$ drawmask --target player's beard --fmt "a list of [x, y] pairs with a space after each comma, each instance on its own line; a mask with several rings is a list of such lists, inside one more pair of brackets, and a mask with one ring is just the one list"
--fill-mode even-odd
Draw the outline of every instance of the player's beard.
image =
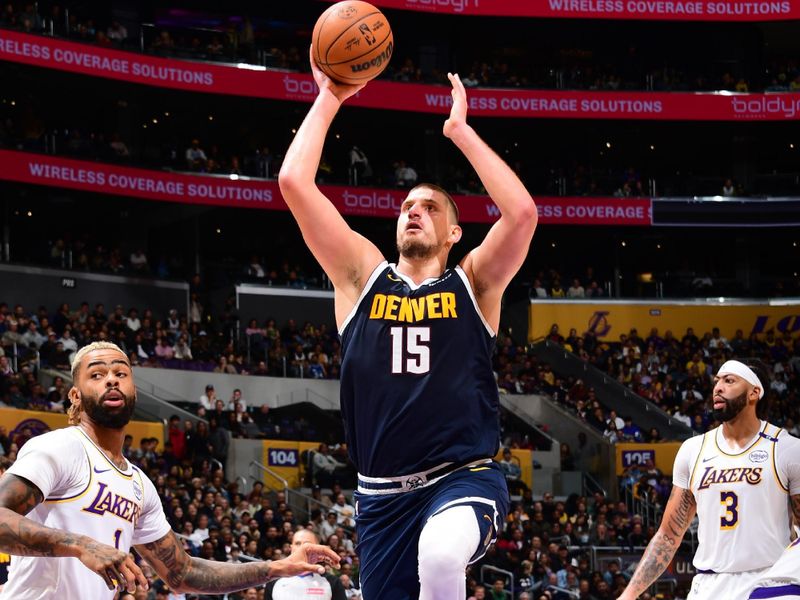
[[[98, 399], [96, 395], [81, 393], [81, 406], [83, 411], [98, 425], [111, 429], [120, 429], [126, 426], [131, 420], [135, 406], [136, 397], [126, 395], [119, 390], [108, 390], [102, 395]], [[115, 391], [124, 397], [124, 405], [118, 408], [111, 410], [104, 407], [103, 403], [106, 396], [111, 391]]]
[[713, 409], [713, 415], [715, 419], [723, 423], [731, 420], [738, 416], [747, 404], [747, 392], [731, 399], [726, 398], [721, 395], [717, 397], [725, 400], [725, 407], [722, 409]]
[[440, 244], [427, 244], [423, 241], [414, 239], [406, 239], [403, 243], [398, 242], [397, 246], [399, 254], [405, 258], [415, 260], [431, 258], [437, 254], [440, 248]]

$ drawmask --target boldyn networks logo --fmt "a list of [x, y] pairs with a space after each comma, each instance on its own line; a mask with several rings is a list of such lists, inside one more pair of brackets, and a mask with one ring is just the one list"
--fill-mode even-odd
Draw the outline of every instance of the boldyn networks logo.
[[345, 189], [342, 195], [342, 199], [344, 206], [347, 210], [347, 214], [363, 214], [386, 215], [390, 213], [397, 216], [400, 212], [401, 206], [404, 196], [395, 195], [390, 192], [382, 192], [356, 193], [349, 190]]
[[287, 74], [282, 79], [285, 93], [287, 98], [313, 101], [318, 93], [318, 87], [314, 81], [294, 74]]
[[731, 97], [731, 105], [736, 119], [768, 119], [772, 120], [789, 119], [796, 119], [800, 114], [800, 94], [781, 94], [779, 95], [765, 95], [753, 98], [741, 97]]
[[406, 6], [413, 9], [435, 11], [442, 9], [451, 11], [455, 13], [460, 13], [471, 8], [478, 8], [481, 0], [406, 0]]

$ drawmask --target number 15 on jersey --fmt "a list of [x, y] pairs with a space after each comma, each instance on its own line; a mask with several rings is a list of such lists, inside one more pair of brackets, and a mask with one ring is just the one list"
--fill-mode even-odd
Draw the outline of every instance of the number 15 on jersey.
[[392, 374], [402, 374], [406, 373], [421, 374], [429, 372], [430, 368], [430, 347], [426, 344], [430, 343], [430, 327], [390, 327], [390, 333], [392, 340], [392, 359], [391, 370]]

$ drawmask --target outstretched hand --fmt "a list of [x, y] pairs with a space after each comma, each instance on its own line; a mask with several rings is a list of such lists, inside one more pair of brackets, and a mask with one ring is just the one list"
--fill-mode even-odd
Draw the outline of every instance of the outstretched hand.
[[448, 73], [447, 76], [452, 85], [451, 96], [453, 101], [449, 118], [445, 122], [443, 128], [443, 132], [446, 137], [452, 138], [455, 132], [466, 124], [467, 111], [468, 107], [466, 91], [464, 86], [458, 74]]
[[321, 94], [327, 92], [333, 94], [341, 104], [347, 99], [356, 94], [366, 86], [366, 82], [361, 84], [353, 85], [342, 84], [335, 81], [326, 75], [317, 64], [314, 55], [312, 45], [309, 48], [309, 58], [313, 76]]
[[315, 544], [303, 544], [294, 548], [291, 554], [287, 558], [271, 562], [270, 568], [270, 577], [282, 577], [298, 575], [310, 572], [324, 574], [327, 566], [339, 567], [340, 556], [329, 547]]

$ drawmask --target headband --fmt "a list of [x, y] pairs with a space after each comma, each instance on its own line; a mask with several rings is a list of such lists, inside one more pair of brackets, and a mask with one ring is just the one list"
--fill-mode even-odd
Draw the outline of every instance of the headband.
[[734, 360], [729, 360], [721, 366], [717, 374], [718, 377], [728, 374], [737, 375], [752, 385], [759, 388], [759, 400], [763, 397], [765, 392], [762, 384], [753, 370], [742, 362]]

